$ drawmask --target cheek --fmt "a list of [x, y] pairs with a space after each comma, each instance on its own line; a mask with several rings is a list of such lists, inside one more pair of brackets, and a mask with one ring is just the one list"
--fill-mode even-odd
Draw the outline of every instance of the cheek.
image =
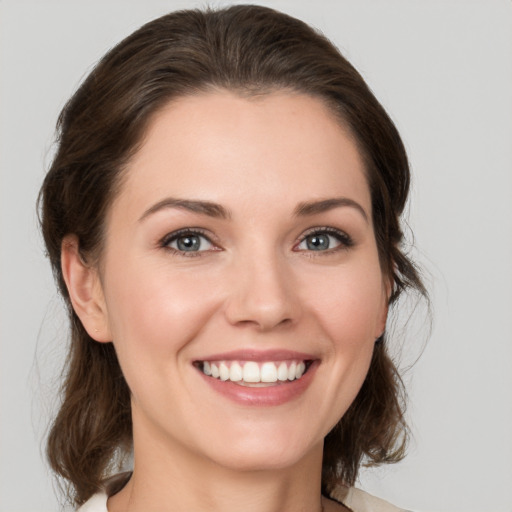
[[215, 310], [216, 298], [207, 287], [207, 281], [192, 273], [170, 272], [164, 268], [153, 268], [142, 265], [131, 274], [126, 266], [122, 276], [111, 273], [108, 285], [109, 320], [114, 342], [121, 364], [137, 361], [140, 370], [144, 367], [142, 363], [147, 361], [154, 365], [163, 365], [175, 361], [180, 355], [180, 351], [192, 341]]
[[328, 369], [325, 380], [321, 383], [326, 397], [333, 399], [325, 404], [333, 426], [345, 412], [357, 394], [367, 374], [373, 352], [385, 309], [385, 294], [382, 283], [382, 278], [378, 262], [372, 261], [365, 265], [352, 265], [339, 268], [324, 278], [319, 275], [314, 281], [316, 286], [308, 285], [306, 291], [311, 309], [311, 317], [315, 318], [327, 353], [326, 362]]
[[[123, 275], [111, 275], [108, 301], [111, 305], [109, 312], [114, 343], [121, 368], [132, 395], [133, 406], [145, 411], [145, 415], [171, 414], [182, 407], [183, 396], [188, 396], [184, 387], [188, 381], [186, 372], [190, 370], [190, 365], [183, 363], [190, 348], [215, 309], [216, 297], [205, 287], [209, 281], [191, 273], [170, 272], [169, 268], [152, 268], [141, 264], [138, 269], [130, 274], [126, 266]], [[160, 413], [154, 410], [155, 404], [159, 404]], [[181, 389], [178, 394], [169, 391]]]
[[333, 350], [350, 349], [357, 350], [368, 342], [372, 344], [375, 340], [377, 332], [386, 312], [384, 294], [380, 270], [374, 265], [361, 265], [359, 269], [356, 265], [346, 269], [339, 269], [314, 280], [314, 285], [309, 284], [305, 285], [305, 293], [309, 298], [310, 307], [314, 310], [314, 314], [330, 339], [333, 341]]

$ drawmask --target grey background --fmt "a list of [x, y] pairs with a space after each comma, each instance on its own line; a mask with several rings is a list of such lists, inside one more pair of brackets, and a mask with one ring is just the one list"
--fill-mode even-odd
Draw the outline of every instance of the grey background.
[[[512, 511], [512, 11], [510, 0], [281, 0], [261, 2], [300, 17], [325, 32], [355, 64], [394, 119], [407, 145], [414, 175], [409, 223], [415, 234], [416, 256], [427, 268], [434, 309], [433, 333], [418, 363], [406, 375], [411, 401], [409, 415], [415, 436], [407, 460], [389, 468], [362, 472], [361, 486], [401, 506], [425, 512]], [[53, 128], [59, 111], [85, 74], [107, 49], [149, 19], [174, 9], [205, 4], [193, 1], [52, 1], [0, 0], [0, 465], [0, 512], [57, 511], [51, 477], [41, 459], [41, 442], [55, 399], [66, 327], [38, 233], [34, 203], [45, 169], [51, 159]], [[419, 312], [409, 324], [411, 334], [402, 347], [405, 366], [419, 355], [429, 327]]]

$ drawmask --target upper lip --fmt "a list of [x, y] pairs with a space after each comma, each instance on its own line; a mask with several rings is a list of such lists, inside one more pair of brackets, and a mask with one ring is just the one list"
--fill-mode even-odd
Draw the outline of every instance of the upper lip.
[[211, 355], [196, 359], [196, 361], [227, 361], [231, 360], [246, 361], [255, 361], [259, 362], [270, 361], [299, 360], [314, 360], [319, 358], [311, 354], [283, 349], [260, 350], [252, 349], [242, 349], [221, 353], [216, 353]]

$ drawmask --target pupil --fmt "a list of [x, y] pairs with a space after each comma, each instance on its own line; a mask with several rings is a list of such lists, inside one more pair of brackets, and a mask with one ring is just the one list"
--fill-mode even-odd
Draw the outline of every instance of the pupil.
[[200, 243], [199, 237], [190, 235], [189, 236], [185, 236], [178, 239], [177, 244], [179, 250], [184, 251], [195, 251], [199, 249]]
[[329, 240], [328, 236], [324, 235], [314, 235], [310, 237], [309, 237], [307, 242], [308, 248], [308, 249], [313, 250], [317, 250], [328, 249], [329, 247]]

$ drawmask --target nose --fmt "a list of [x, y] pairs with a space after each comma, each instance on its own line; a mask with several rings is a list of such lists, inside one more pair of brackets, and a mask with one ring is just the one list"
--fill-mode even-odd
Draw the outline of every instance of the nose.
[[231, 293], [226, 305], [225, 312], [227, 319], [231, 324], [241, 326], [251, 326], [260, 331], [268, 331], [282, 326], [296, 323], [301, 314], [301, 307], [293, 274], [288, 263], [276, 255], [260, 255], [259, 257], [255, 256], [241, 259], [235, 264], [230, 277], [231, 283]]

